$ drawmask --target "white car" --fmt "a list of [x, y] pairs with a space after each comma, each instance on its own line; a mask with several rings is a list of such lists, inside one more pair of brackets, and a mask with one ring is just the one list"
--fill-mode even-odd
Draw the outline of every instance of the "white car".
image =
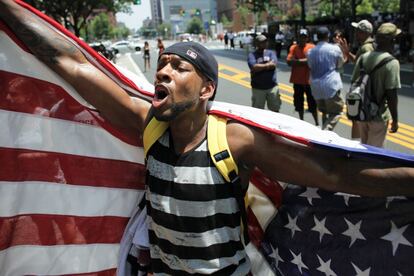
[[125, 53], [130, 52], [129, 43], [129, 41], [123, 40], [119, 41], [114, 43], [110, 46], [113, 50], [115, 54], [121, 53]]
[[139, 39], [133, 39], [131, 40], [130, 40], [128, 45], [129, 49], [134, 51], [138, 51], [138, 52], [143, 50], [144, 46], [144, 43]]

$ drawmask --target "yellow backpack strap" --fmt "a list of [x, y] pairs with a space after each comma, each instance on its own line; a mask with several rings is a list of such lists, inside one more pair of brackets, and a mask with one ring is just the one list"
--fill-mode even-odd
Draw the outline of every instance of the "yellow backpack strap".
[[228, 119], [223, 117], [219, 117], [215, 115], [209, 115], [207, 137], [208, 141], [208, 147], [212, 159], [214, 164], [226, 181], [231, 182], [238, 176], [238, 168], [232, 156], [227, 142], [226, 129], [227, 121]]
[[144, 154], [146, 159], [149, 150], [152, 146], [164, 133], [169, 126], [170, 125], [166, 122], [158, 121], [154, 116], [144, 130], [143, 139]]
[[238, 167], [233, 158], [227, 142], [226, 128], [228, 119], [223, 117], [219, 117], [213, 114], [209, 115], [208, 124], [207, 136], [208, 148], [213, 162], [218, 170], [226, 181], [231, 183], [233, 186], [234, 195], [237, 201], [241, 215], [241, 228], [242, 240], [245, 245], [249, 242], [247, 223], [247, 217], [245, 203], [247, 203], [247, 192], [243, 200], [243, 193], [241, 185], [237, 180], [238, 178]]

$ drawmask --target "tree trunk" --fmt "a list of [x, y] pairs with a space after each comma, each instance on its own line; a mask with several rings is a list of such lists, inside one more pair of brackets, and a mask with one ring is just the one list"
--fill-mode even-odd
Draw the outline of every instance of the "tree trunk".
[[355, 0], [351, 0], [351, 22], [355, 22], [356, 20], [356, 4]]
[[304, 27], [306, 26], [306, 17], [305, 4], [305, 0], [300, 0], [301, 8], [301, 26]]

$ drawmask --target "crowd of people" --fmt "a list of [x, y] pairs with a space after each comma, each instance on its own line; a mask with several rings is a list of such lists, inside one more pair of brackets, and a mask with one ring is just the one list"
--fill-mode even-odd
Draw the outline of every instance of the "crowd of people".
[[[344, 91], [342, 80], [343, 67], [344, 63], [355, 63], [350, 83], [357, 81], [362, 71], [367, 73], [375, 68], [370, 76], [373, 94], [370, 99], [376, 109], [370, 117], [363, 120], [352, 120], [352, 139], [360, 139], [362, 143], [383, 148], [389, 123], [390, 127], [389, 132], [397, 132], [398, 126], [397, 90], [401, 88], [400, 75], [400, 64], [397, 58], [391, 59], [396, 39], [401, 34], [401, 30], [392, 23], [384, 23], [380, 25], [375, 34], [373, 26], [367, 19], [350, 23], [355, 32], [355, 40], [358, 44], [357, 52], [352, 52], [351, 48], [342, 31], [336, 29], [332, 34], [328, 27], [322, 26], [316, 30], [316, 44], [313, 43], [308, 29], [300, 29], [294, 43], [289, 47], [286, 62], [291, 68], [291, 74], [290, 81], [293, 85], [294, 93], [294, 108], [298, 113], [300, 119], [304, 120], [304, 95], [306, 95], [307, 109], [312, 115], [316, 125], [319, 125], [317, 109], [322, 114], [321, 129], [333, 130], [344, 112], [346, 105], [345, 97], [347, 91]], [[255, 51], [248, 55], [248, 65], [251, 73], [252, 103], [253, 107], [263, 108], [266, 100], [269, 109], [278, 113], [281, 103], [277, 83], [276, 69], [278, 58], [281, 58], [281, 41], [285, 39], [283, 33], [278, 32], [275, 37], [275, 49], [269, 49], [268, 38], [264, 35], [258, 35], [255, 39]], [[376, 65], [387, 58], [391, 60], [382, 65], [377, 70]]]

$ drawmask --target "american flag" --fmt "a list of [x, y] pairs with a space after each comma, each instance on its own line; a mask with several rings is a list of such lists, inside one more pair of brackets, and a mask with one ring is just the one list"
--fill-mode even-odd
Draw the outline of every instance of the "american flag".
[[[82, 99], [72, 87], [35, 58], [4, 24], [0, 22], [0, 165], [0, 275], [114, 275], [117, 267], [119, 244], [128, 220], [142, 197], [145, 171], [141, 144], [136, 134], [124, 133], [103, 120], [95, 109]], [[251, 242], [247, 247], [255, 275], [412, 275], [414, 267], [410, 262], [414, 243], [413, 214], [413, 203], [411, 199], [399, 197], [389, 198], [366, 198], [350, 195], [294, 186], [270, 180], [258, 170], [250, 177], [248, 219]], [[230, 104], [213, 102], [209, 112], [233, 118], [308, 146], [330, 148], [342, 156], [357, 158], [362, 155], [374, 158], [385, 158], [413, 167], [414, 157], [366, 147], [284, 115]], [[18, 2], [24, 7], [78, 46], [92, 64], [104, 72], [131, 94], [148, 99], [153, 94], [143, 89], [145, 80], [133, 81], [58, 24], [24, 3]]]

